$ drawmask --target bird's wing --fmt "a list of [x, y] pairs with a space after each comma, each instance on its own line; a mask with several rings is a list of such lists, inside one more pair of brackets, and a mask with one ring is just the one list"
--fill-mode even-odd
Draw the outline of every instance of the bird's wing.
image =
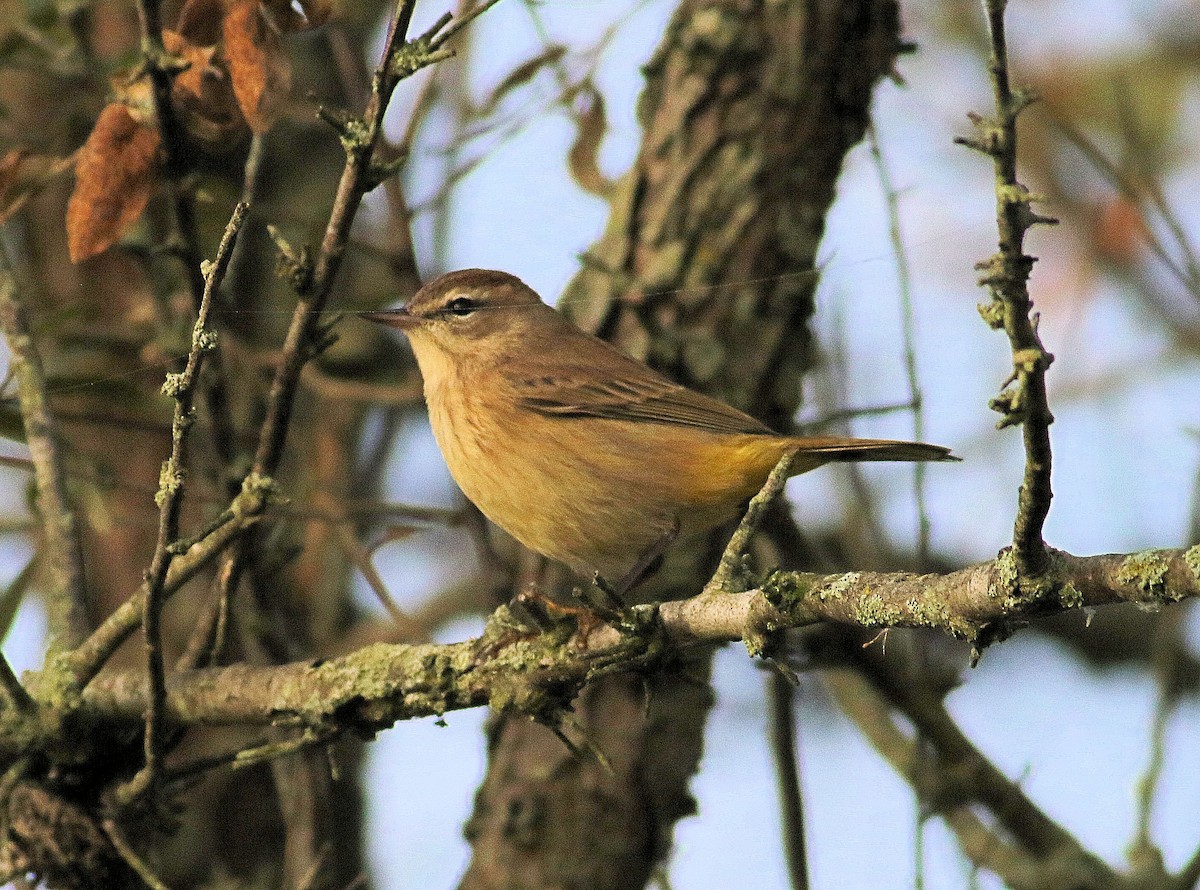
[[602, 379], [597, 379], [594, 370], [579, 368], [557, 368], [535, 376], [527, 375], [512, 381], [520, 406], [544, 415], [567, 417], [590, 417], [685, 426], [721, 433], [767, 434], [773, 432], [752, 417], [717, 400], [688, 389], [631, 360], [629, 365]]

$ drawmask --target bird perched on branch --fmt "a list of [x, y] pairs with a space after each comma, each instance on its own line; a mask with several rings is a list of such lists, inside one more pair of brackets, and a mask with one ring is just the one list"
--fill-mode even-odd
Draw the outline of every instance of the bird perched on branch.
[[451, 472], [463, 492], [488, 518], [527, 547], [586, 576], [595, 573], [629, 587], [673, 538], [692, 538], [735, 517], [785, 454], [793, 451], [792, 476], [834, 461], [955, 461], [948, 448], [922, 443], [827, 436], [805, 437], [780, 435], [745, 413], [674, 382], [573, 325], [519, 279], [499, 271], [468, 269], [445, 274], [422, 287], [404, 307], [360, 314], [367, 319], [400, 329], [407, 335], [421, 371], [433, 432]]

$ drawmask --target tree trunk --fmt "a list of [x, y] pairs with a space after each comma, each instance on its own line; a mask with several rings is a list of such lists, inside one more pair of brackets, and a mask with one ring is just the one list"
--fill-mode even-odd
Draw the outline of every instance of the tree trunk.
[[[809, 327], [816, 281], [814, 261], [843, 157], [865, 132], [873, 85], [890, 71], [900, 47], [897, 5], [889, 0], [684, 0], [648, 67], [640, 113], [645, 135], [635, 167], [619, 182], [605, 234], [585, 255], [583, 268], [563, 294], [560, 307], [578, 323], [693, 388], [710, 393], [784, 430], [798, 407], [800, 375], [813, 363]], [[701, 754], [705, 718], [712, 701], [706, 656], [641, 677], [604, 678], [585, 689], [564, 732], [581, 749], [596, 748], [605, 758], [573, 755], [551, 730], [524, 720], [499, 719], [492, 729], [488, 770], [467, 829], [475, 854], [461, 885], [466, 890], [521, 887], [620, 890], [643, 887], [669, 850], [674, 823], [695, 809], [687, 787]], [[699, 590], [713, 565], [713, 552], [672, 554], [665, 569], [635, 592], [641, 599], [664, 599]]]

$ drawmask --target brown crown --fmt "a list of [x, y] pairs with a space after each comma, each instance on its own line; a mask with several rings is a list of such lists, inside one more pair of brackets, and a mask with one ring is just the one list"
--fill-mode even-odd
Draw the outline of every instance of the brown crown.
[[456, 297], [467, 296], [491, 305], [518, 305], [541, 302], [539, 296], [518, 278], [506, 272], [474, 268], [455, 271], [443, 275], [424, 285], [408, 303], [408, 310], [416, 316], [438, 309]]

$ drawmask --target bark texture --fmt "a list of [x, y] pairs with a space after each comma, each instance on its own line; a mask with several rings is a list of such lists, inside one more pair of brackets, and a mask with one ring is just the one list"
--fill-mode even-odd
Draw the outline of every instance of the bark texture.
[[[51, 389], [51, 409], [60, 422], [70, 463], [70, 493], [78, 509], [88, 593], [86, 620], [93, 628], [138, 590], [154, 549], [154, 491], [170, 444], [169, 403], [158, 391], [190, 329], [188, 270], [159, 244], [177, 227], [167, 200], [159, 193], [126, 245], [74, 266], [67, 260], [63, 220], [70, 182], [48, 186], [7, 228], [31, 301]], [[220, 770], [169, 802], [181, 811], [180, 819], [125, 826], [128, 841], [172, 888], [206, 885], [344, 887], [363, 872], [357, 747], [348, 743], [337, 750], [338, 781], [324, 752], [293, 759], [276, 770], [261, 765], [232, 775]], [[237, 296], [223, 308], [279, 311], [219, 316], [220, 342], [238, 440], [219, 443], [234, 459], [226, 466], [213, 444], [211, 413], [199, 411], [185, 505], [184, 527], [201, 528], [226, 498], [225, 483], [245, 471], [246, 451], [257, 431], [279, 323], [295, 299], [273, 273], [263, 226], [275, 212], [295, 226], [299, 237], [326, 213], [343, 156], [335, 134], [308, 114], [281, 124], [267, 138], [269, 160], [259, 175], [250, 235], [235, 261], [227, 292]], [[243, 582], [225, 660], [246, 659], [264, 666], [336, 649], [350, 619], [350, 565], [327, 523], [277, 523]], [[78, 66], [50, 78], [5, 65], [0, 72], [0, 100], [8, 113], [0, 124], [0, 147], [32, 145], [52, 155], [67, 155], [83, 141], [108, 93], [110, 69], [137, 55], [139, 43], [136, 3], [99, 2], [64, 12], [60, 30], [78, 38]], [[315, 419], [292, 432], [293, 457], [280, 476], [292, 499], [323, 505], [361, 494], [356, 451], [364, 407], [321, 393], [305, 393], [304, 417]], [[242, 181], [248, 139], [243, 135], [192, 170], [215, 200], [195, 202], [195, 249], [209, 257]], [[163, 618], [168, 666], [184, 650], [209, 596], [210, 573], [195, 579]], [[343, 107], [361, 108], [365, 98], [327, 79], [335, 67], [320, 36], [297, 59], [297, 81]], [[188, 732], [171, 754], [181, 760], [213, 754], [256, 739], [262, 731], [226, 728]], [[34, 802], [18, 814], [20, 828], [63, 821], [77, 803], [32, 783], [15, 799]], [[125, 733], [87, 783], [120, 782], [141, 742]], [[356, 4], [340, 24], [360, 46], [375, 32], [384, 3]], [[79, 875], [107, 870], [133, 880], [97, 829], [99, 866], [68, 848]], [[109, 663], [109, 671], [141, 665], [141, 640], [135, 637]], [[61, 886], [122, 886], [115, 876], [86, 880], [66, 870], [50, 877]], [[336, 359], [354, 367], [367, 345], [340, 348]], [[163, 2], [163, 21], [172, 24], [181, 3]], [[4, 26], [23, 17], [4, 6]], [[289, 551], [303, 545], [303, 556], [289, 565]], [[69, 774], [60, 784], [85, 781]], [[81, 845], [93, 837], [77, 830]]]
[[[800, 377], [813, 361], [807, 321], [813, 312], [814, 260], [845, 153], [864, 135], [873, 85], [891, 70], [899, 47], [897, 5], [889, 0], [684, 0], [649, 65], [639, 112], [644, 130], [639, 158], [616, 190], [606, 232], [590, 250], [559, 304], [577, 323], [694, 388], [713, 394], [784, 430], [798, 407]], [[560, 728], [580, 749], [598, 748], [607, 760], [572, 754], [549, 728], [518, 718], [498, 719], [492, 729], [489, 768], [466, 832], [476, 848], [462, 887], [466, 890], [525, 887], [642, 888], [669, 849], [674, 823], [695, 809], [687, 787], [701, 755], [705, 719], [713, 697], [707, 681], [709, 658], [704, 653], [673, 672], [601, 679], [584, 689], [571, 722]], [[668, 599], [698, 591], [714, 564], [711, 552], [674, 554], [663, 571], [636, 592], [641, 599]]]

